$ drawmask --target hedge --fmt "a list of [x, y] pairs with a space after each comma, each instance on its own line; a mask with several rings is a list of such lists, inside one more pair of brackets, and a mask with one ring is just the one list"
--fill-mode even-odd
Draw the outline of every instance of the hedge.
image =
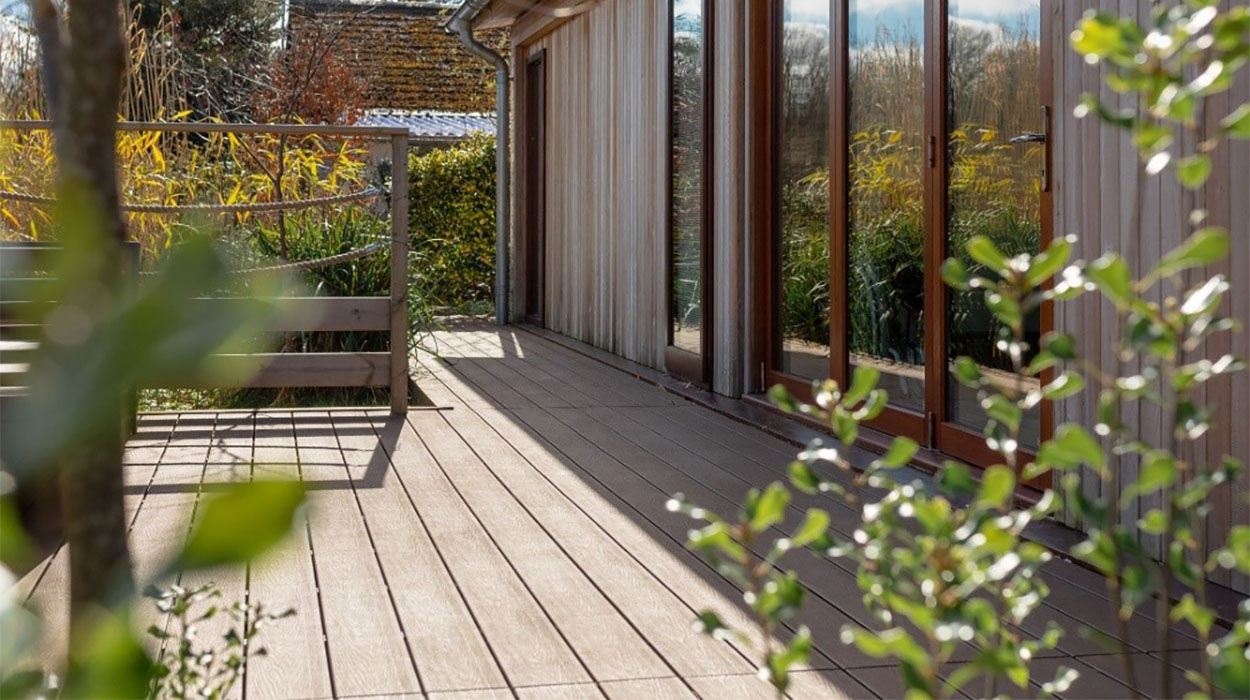
[[458, 309], [492, 300], [494, 278], [495, 232], [495, 142], [493, 136], [478, 135], [454, 146], [409, 158], [409, 188], [410, 246], [415, 255], [414, 271], [424, 277], [422, 286], [431, 305]]

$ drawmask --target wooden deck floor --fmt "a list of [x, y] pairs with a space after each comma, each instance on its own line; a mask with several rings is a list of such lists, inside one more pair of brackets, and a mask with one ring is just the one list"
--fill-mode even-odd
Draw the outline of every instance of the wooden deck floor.
[[[248, 698], [395, 696], [561, 698], [770, 697], [742, 647], [702, 636], [691, 625], [695, 610], [713, 605], [732, 621], [746, 623], [735, 587], [682, 545], [690, 521], [665, 511], [666, 496], [680, 490], [706, 506], [728, 511], [748, 487], [781, 478], [794, 447], [524, 330], [463, 324], [437, 336], [448, 363], [424, 361], [416, 381], [441, 410], [415, 409], [404, 421], [377, 410], [224, 412], [146, 415], [129, 448], [126, 471], [134, 553], [140, 578], [150, 577], [186, 534], [198, 500], [217, 483], [279, 475], [303, 479], [314, 493], [310, 515], [278, 553], [245, 569], [221, 572], [213, 577], [230, 598], [244, 596], [272, 607], [294, 606], [299, 614], [268, 629], [260, 638], [271, 654], [248, 664], [241, 694]], [[868, 623], [851, 571], [837, 563], [798, 555], [792, 562], [813, 593], [802, 620], [813, 629], [818, 643], [811, 670], [796, 674], [794, 697], [899, 697], [902, 689], [893, 669], [838, 642], [844, 622]], [[1071, 630], [1053, 656], [1038, 661], [1039, 677], [1067, 663], [1083, 675], [1068, 697], [1125, 697], [1116, 659], [1075, 633], [1077, 624], [1106, 618], [1100, 579], [1076, 565], [1056, 561], [1047, 573], [1053, 594], [1028, 626], [1039, 633], [1050, 618]], [[65, 557], [62, 551], [22, 580], [23, 591], [52, 624], [42, 652], [47, 659], [63, 654]], [[1143, 614], [1129, 624], [1140, 674], [1158, 675], [1152, 623]], [[1178, 628], [1179, 663], [1193, 663], [1198, 642]], [[853, 528], [854, 514], [827, 499], [837, 530]], [[792, 508], [796, 519], [813, 500], [799, 497]], [[142, 624], [161, 622], [154, 611]]]

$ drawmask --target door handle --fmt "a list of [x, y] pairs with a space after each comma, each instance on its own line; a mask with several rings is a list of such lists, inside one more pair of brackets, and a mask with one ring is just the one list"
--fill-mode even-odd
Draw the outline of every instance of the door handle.
[[1050, 132], [1051, 128], [1050, 111], [1049, 106], [1041, 106], [1041, 114], [1043, 131], [1022, 133], [1008, 140], [1012, 144], [1037, 143], [1043, 144], [1041, 175], [1041, 190], [1047, 193], [1050, 189], [1050, 174], [1049, 170], [1050, 162]]
[[1031, 142], [1044, 143], [1047, 141], [1047, 135], [1044, 133], [1024, 133], [1011, 138], [1009, 141], [1012, 144], [1033, 143]]

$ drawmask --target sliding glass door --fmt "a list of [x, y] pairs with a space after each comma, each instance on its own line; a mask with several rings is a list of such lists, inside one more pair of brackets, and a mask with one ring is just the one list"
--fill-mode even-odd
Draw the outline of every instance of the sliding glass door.
[[901, 0], [884, 4], [876, 0], [847, 0], [845, 40], [846, 80], [842, 95], [847, 122], [842, 167], [846, 167], [845, 210], [846, 281], [841, 312], [847, 317], [849, 367], [870, 366], [881, 372], [880, 386], [889, 392], [891, 406], [918, 415], [925, 410], [925, 363], [925, 121], [924, 0]]
[[[1007, 255], [1038, 252], [1043, 242], [1043, 202], [1049, 190], [1046, 159], [1049, 113], [1042, 100], [1041, 16], [1039, 0], [1014, 0], [988, 5], [977, 0], [947, 0], [947, 16], [945, 157], [945, 241], [948, 254], [957, 255], [974, 271], [980, 267], [966, 255], [965, 244], [971, 236], [986, 235]], [[983, 293], [946, 291], [945, 357], [971, 356], [989, 374], [1011, 375], [1012, 361], [994, 346], [1000, 329], [984, 305]], [[954, 439], [955, 435], [948, 427], [978, 434], [987, 419], [975, 392], [948, 375], [945, 380], [944, 432]], [[1037, 412], [1030, 412], [1022, 428], [1023, 449], [1037, 450], [1042, 426]], [[1039, 313], [1026, 320], [1028, 346], [1037, 348], [1043, 322]]]
[[[984, 417], [976, 397], [949, 377], [949, 362], [959, 355], [970, 355], [989, 372], [1009, 371], [1010, 364], [993, 348], [997, 330], [979, 295], [947, 292], [937, 272], [944, 257], [961, 254], [968, 237], [987, 234], [1009, 253], [1036, 252], [1048, 235], [1047, 115], [1041, 0], [1006, 0], [989, 4], [967, 0], [831, 0], [778, 0], [774, 23], [774, 224], [771, 269], [771, 335], [765, 380], [799, 388], [825, 376], [845, 382], [857, 366], [877, 368], [891, 403], [875, 427], [978, 462], [986, 456], [978, 444]], [[1026, 430], [1026, 446], [1036, 446], [1042, 423], [1035, 418]], [[1039, 317], [1029, 321], [1034, 344], [1044, 321]]]

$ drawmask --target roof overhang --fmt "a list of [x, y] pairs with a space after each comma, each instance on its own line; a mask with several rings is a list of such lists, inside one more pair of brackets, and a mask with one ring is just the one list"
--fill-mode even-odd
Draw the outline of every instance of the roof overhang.
[[548, 21], [565, 19], [585, 11], [589, 7], [597, 4], [598, 0], [465, 0], [454, 12], [448, 24], [456, 23], [457, 18], [468, 23], [475, 29], [485, 29], [509, 27], [527, 14], [543, 14]]

